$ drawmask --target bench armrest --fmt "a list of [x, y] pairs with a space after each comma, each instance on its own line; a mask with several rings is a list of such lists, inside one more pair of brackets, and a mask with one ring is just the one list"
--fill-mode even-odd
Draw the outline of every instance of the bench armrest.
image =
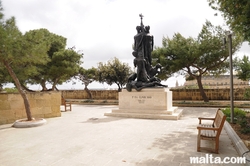
[[214, 122], [215, 118], [210, 118], [198, 117], [199, 121], [199, 124], [201, 124], [201, 121], [204, 120], [213, 120]]
[[209, 127], [197, 126], [197, 129], [200, 130], [215, 130], [216, 131], [220, 129], [216, 127]]

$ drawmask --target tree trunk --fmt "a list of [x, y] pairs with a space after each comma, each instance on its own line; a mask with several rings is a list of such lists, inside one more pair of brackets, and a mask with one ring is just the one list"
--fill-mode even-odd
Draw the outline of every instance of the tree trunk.
[[118, 92], [121, 92], [122, 90], [120, 85], [118, 84], [120, 83], [117, 83], [118, 87]]
[[85, 88], [83, 89], [87, 92], [89, 99], [92, 99], [93, 98], [91, 93], [89, 89], [87, 87], [85, 83]]
[[0, 84], [0, 91], [3, 91], [3, 86], [4, 85]]
[[27, 91], [29, 92], [33, 92], [35, 91], [31, 90], [25, 86], [26, 85], [21, 84], [22, 88]]
[[41, 83], [42, 89], [42, 91], [47, 91], [46, 85], [46, 81], [44, 80], [43, 79]]
[[205, 92], [204, 91], [203, 86], [201, 80], [201, 76], [197, 76], [199, 77], [196, 77], [198, 85], [200, 92], [201, 95], [204, 101], [205, 102], [209, 102], [209, 100]]
[[59, 78], [56, 78], [53, 83], [52, 86], [51, 90], [54, 91], [58, 82]]
[[26, 110], [27, 120], [30, 121], [32, 120], [32, 114], [31, 116], [30, 106], [27, 96], [25, 92], [22, 88], [21, 84], [20, 84], [19, 80], [11, 67], [8, 62], [4, 61], [3, 61], [6, 68], [7, 68], [8, 72], [14, 81], [16, 86], [24, 101], [25, 108]]

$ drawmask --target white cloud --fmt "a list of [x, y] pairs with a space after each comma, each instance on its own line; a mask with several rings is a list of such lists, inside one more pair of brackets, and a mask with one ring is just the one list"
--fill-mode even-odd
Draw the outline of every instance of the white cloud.
[[[78, 49], [83, 51], [84, 55], [83, 64], [84, 68], [96, 67], [98, 62], [108, 61], [112, 58], [117, 57], [122, 61], [127, 62], [132, 65], [133, 57], [131, 54], [132, 51], [133, 37], [136, 33], [135, 27], [140, 24], [139, 14], [142, 13], [144, 16], [143, 21], [145, 25], [150, 25], [150, 29], [151, 33], [154, 37], [156, 46], [161, 46], [162, 38], [164, 36], [172, 37], [174, 33], [178, 32], [187, 37], [196, 37], [207, 19], [216, 25], [223, 25], [225, 21], [219, 16], [214, 16], [215, 12], [208, 5], [207, 0], [118, 0], [31, 0], [2, 0], [2, 4], [4, 9], [4, 13], [7, 18], [13, 16], [16, 18], [18, 26], [23, 33], [30, 30], [42, 28], [46, 28], [51, 32], [61, 35], [67, 38], [67, 43], [68, 47], [74, 46]], [[248, 46], [243, 49], [250, 52]]]

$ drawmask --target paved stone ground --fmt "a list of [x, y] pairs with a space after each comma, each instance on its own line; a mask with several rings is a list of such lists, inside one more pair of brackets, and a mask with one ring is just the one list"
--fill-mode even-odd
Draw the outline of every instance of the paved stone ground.
[[[5, 125], [0, 125], [0, 166], [96, 166], [187, 166], [191, 165], [189, 157], [196, 157], [205, 156], [208, 152], [196, 152], [196, 143], [197, 131], [196, 127], [198, 123], [197, 117], [202, 116], [214, 116], [216, 108], [197, 108], [187, 107], [183, 108], [183, 115], [180, 120], [176, 121], [172, 120], [157, 120], [137, 119], [110, 117], [103, 116], [105, 112], [111, 112], [112, 109], [118, 106], [102, 106], [73, 105], [72, 112], [62, 112], [62, 117], [47, 119], [47, 124], [38, 127], [30, 128], [12, 128], [11, 124]], [[237, 153], [225, 131], [223, 131], [220, 138], [220, 145], [219, 154], [213, 154], [213, 157], [239, 157]]]

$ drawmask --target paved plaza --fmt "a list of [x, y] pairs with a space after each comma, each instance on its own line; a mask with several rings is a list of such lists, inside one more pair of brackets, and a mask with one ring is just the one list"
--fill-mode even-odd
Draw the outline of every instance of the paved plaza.
[[[118, 106], [88, 105], [72, 105], [72, 112], [63, 112], [61, 117], [47, 119], [47, 124], [38, 127], [28, 128], [13, 128], [10, 124], [4, 125], [0, 125], [0, 166], [188, 166], [193, 164], [190, 164], [190, 157], [200, 157], [211, 153], [205, 152], [196, 152], [197, 131], [196, 127], [198, 123], [197, 117], [201, 116], [208, 117], [214, 116], [215, 112], [218, 108], [201, 108], [187, 107], [183, 108], [183, 114], [179, 121], [171, 120], [157, 120], [107, 117], [103, 114], [110, 111]], [[219, 154], [213, 154], [214, 157], [239, 157], [237, 152], [224, 129], [220, 138], [220, 145]], [[241, 165], [239, 164], [226, 164], [227, 166], [232, 165]], [[224, 165], [222, 164], [213, 164], [216, 165]]]

